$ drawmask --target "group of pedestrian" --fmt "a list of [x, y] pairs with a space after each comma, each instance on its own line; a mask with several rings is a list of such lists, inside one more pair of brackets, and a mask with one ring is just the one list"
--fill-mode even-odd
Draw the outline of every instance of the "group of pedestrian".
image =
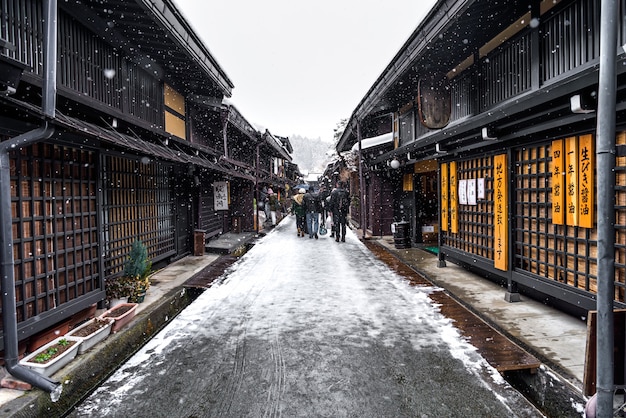
[[340, 181], [335, 189], [328, 193], [323, 186], [317, 194], [311, 187], [308, 191], [303, 188], [299, 189], [297, 194], [292, 197], [292, 213], [296, 218], [297, 237], [304, 237], [307, 233], [310, 239], [319, 239], [320, 221], [320, 215], [322, 219], [321, 222], [325, 225], [330, 217], [331, 227], [331, 238], [335, 238], [336, 242], [345, 242], [346, 229], [349, 206], [349, 193], [345, 182]]

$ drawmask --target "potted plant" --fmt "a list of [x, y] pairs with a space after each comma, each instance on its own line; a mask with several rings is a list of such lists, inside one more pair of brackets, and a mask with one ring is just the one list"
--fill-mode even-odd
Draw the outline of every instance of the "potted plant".
[[111, 308], [122, 301], [120, 299], [128, 299], [129, 302], [136, 303], [143, 301], [146, 292], [150, 285], [149, 277], [151, 273], [151, 261], [148, 259], [146, 246], [139, 239], [132, 244], [128, 258], [125, 262], [123, 272], [121, 276], [108, 278], [105, 285], [107, 299]]
[[129, 281], [124, 277], [121, 276], [119, 277], [108, 278], [105, 283], [105, 288], [107, 300], [109, 303], [109, 307], [111, 308], [118, 304], [123, 302], [129, 296], [130, 292], [129, 285]]
[[141, 241], [137, 240], [132, 245], [128, 260], [126, 262], [123, 276], [126, 280], [129, 293], [128, 296], [128, 302], [135, 303], [139, 303], [143, 302], [147, 291], [150, 286], [149, 277], [151, 273], [151, 262], [148, 258], [147, 248]]

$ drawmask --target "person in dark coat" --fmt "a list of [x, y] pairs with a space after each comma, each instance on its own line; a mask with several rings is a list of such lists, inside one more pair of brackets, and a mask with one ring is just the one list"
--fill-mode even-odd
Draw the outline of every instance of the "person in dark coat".
[[306, 213], [305, 218], [306, 219], [307, 231], [309, 235], [309, 238], [313, 238], [318, 239], [319, 219], [320, 214], [321, 210], [321, 204], [320, 199], [318, 194], [314, 193], [311, 187], [304, 197], [304, 204]]
[[330, 195], [330, 191], [328, 190], [327, 189], [325, 185], [322, 185], [318, 193], [319, 199], [321, 203], [322, 207], [322, 221], [326, 221], [325, 220], [328, 215], [328, 204], [327, 199]]
[[296, 217], [296, 221], [297, 231], [298, 237], [304, 237], [304, 232], [306, 229], [305, 215], [306, 213], [304, 203], [304, 199], [305, 189], [301, 188], [296, 195], [292, 196], [292, 212]]
[[337, 188], [332, 191], [330, 197], [330, 209], [333, 215], [335, 241], [338, 242], [340, 241], [345, 242], [346, 227], [350, 201], [350, 196], [348, 191], [346, 182], [340, 181]]

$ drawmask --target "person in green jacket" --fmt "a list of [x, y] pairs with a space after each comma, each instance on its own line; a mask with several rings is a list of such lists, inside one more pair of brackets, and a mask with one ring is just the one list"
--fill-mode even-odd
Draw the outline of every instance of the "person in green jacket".
[[268, 196], [267, 203], [266, 203], [269, 207], [269, 209], [271, 221], [272, 226], [276, 226], [277, 220], [277, 211], [279, 208], [279, 204], [277, 196], [270, 187], [268, 190]]
[[301, 188], [296, 195], [292, 196], [292, 212], [296, 217], [296, 221], [297, 231], [298, 237], [303, 237], [306, 230], [306, 213], [304, 203], [304, 196], [306, 192], [305, 189]]

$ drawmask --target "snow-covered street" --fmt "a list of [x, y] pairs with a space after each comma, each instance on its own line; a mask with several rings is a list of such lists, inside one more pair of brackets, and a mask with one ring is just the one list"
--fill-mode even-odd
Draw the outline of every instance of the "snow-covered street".
[[348, 231], [345, 243], [337, 243], [327, 235], [315, 240], [296, 236], [295, 217], [287, 217], [228, 270], [222, 279], [205, 292], [121, 368], [74, 412], [73, 416], [227, 417], [313, 417], [466, 417], [541, 416], [487, 364], [459, 334], [450, 321], [441, 315], [429, 296], [433, 288], [411, 286], [371, 254], [352, 231]]

